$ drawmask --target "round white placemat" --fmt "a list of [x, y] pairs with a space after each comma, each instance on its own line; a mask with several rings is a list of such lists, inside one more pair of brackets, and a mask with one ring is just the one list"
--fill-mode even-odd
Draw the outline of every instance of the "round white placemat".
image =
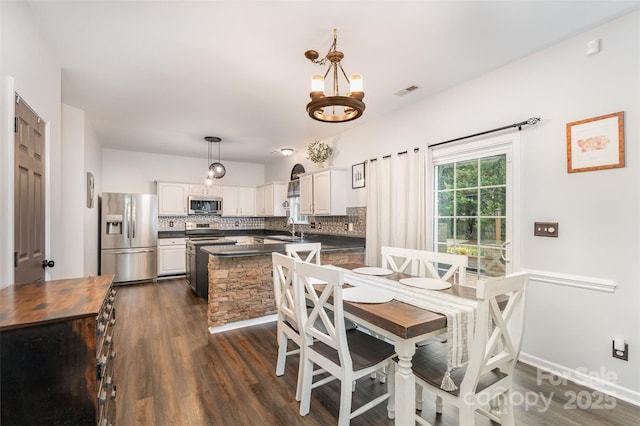
[[393, 271], [385, 268], [375, 267], [361, 267], [359, 268], [353, 269], [352, 272], [365, 275], [375, 275], [379, 276], [388, 275], [393, 273]]
[[408, 286], [425, 289], [436, 290], [442, 290], [450, 288], [452, 286], [451, 283], [441, 280], [430, 278], [406, 278], [399, 280], [400, 283]]

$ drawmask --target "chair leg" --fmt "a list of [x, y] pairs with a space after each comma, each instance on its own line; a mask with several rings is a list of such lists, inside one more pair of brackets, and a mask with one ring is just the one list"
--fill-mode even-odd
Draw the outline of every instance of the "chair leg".
[[352, 393], [350, 387], [356, 382], [348, 377], [345, 377], [341, 382], [341, 388], [340, 403], [338, 423], [339, 426], [348, 426], [350, 423], [351, 405], [352, 397]]
[[471, 426], [475, 425], [474, 419], [475, 411], [474, 409], [463, 404], [460, 404], [459, 409], [459, 425]]
[[438, 414], [442, 414], [443, 406], [443, 399], [439, 396], [437, 396], [436, 399], [436, 413]]
[[303, 356], [301, 351], [300, 355], [299, 360], [298, 372], [296, 388], [296, 401], [300, 401], [301, 399], [303, 386], [304, 364]]
[[285, 364], [287, 354], [287, 343], [288, 339], [286, 335], [282, 332], [278, 332], [278, 354], [276, 370], [276, 375], [281, 376], [284, 374]]
[[312, 388], [313, 372], [313, 362], [308, 360], [304, 356], [301, 358], [301, 362], [304, 362], [303, 371], [303, 375], [301, 395], [300, 402], [300, 408], [299, 412], [302, 417], [308, 414], [310, 410], [310, 404]]
[[515, 426], [515, 421], [513, 407], [510, 402], [511, 400], [510, 395], [510, 391], [501, 394], [499, 397], [500, 412], [501, 424], [504, 426]]

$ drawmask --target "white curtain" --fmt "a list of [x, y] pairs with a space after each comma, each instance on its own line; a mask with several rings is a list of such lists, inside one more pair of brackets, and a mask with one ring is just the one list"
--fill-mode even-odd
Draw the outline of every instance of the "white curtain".
[[429, 221], [427, 207], [428, 194], [426, 162], [426, 148], [417, 150], [409, 150], [403, 154], [393, 154], [386, 158], [382, 158], [369, 162], [367, 203], [366, 246], [366, 263], [371, 266], [380, 266], [380, 246], [388, 246], [419, 249], [427, 249], [429, 242]]

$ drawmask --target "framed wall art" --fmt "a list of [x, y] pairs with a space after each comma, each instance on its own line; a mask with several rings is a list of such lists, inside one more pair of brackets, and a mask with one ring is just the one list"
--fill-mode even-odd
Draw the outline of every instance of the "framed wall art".
[[567, 169], [568, 173], [598, 170], [624, 167], [625, 156], [624, 151], [624, 112], [618, 112], [566, 124], [567, 140]]
[[361, 188], [365, 187], [365, 162], [357, 164], [352, 166], [352, 189]]

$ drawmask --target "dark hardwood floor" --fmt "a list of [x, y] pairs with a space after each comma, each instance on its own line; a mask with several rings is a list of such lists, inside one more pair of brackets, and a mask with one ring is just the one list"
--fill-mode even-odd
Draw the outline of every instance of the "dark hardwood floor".
[[[206, 301], [195, 296], [183, 279], [169, 279], [153, 283], [118, 287], [116, 307], [118, 326], [114, 341], [116, 345], [117, 425], [331, 425], [337, 422], [339, 384], [335, 382], [314, 390], [310, 414], [300, 418], [294, 396], [298, 361], [297, 356], [288, 357], [284, 377], [275, 376], [276, 350], [275, 323], [258, 326], [212, 335], [207, 330]], [[640, 418], [640, 408], [619, 400], [606, 400], [592, 390], [570, 383], [553, 387], [547, 379], [538, 384], [536, 368], [520, 363], [515, 376], [514, 399], [516, 406], [516, 423], [520, 425], [638, 425]], [[446, 406], [442, 416], [436, 416], [433, 399], [426, 396], [422, 416], [435, 425], [457, 425], [457, 409]], [[351, 425], [394, 425], [386, 416], [386, 408], [383, 404], [353, 420]], [[366, 377], [359, 381], [354, 396], [354, 405], [359, 406], [365, 398], [382, 393], [385, 386]], [[476, 424], [485, 426], [492, 424], [485, 418], [476, 414]], [[588, 397], [590, 403], [588, 408], [583, 408]]]

